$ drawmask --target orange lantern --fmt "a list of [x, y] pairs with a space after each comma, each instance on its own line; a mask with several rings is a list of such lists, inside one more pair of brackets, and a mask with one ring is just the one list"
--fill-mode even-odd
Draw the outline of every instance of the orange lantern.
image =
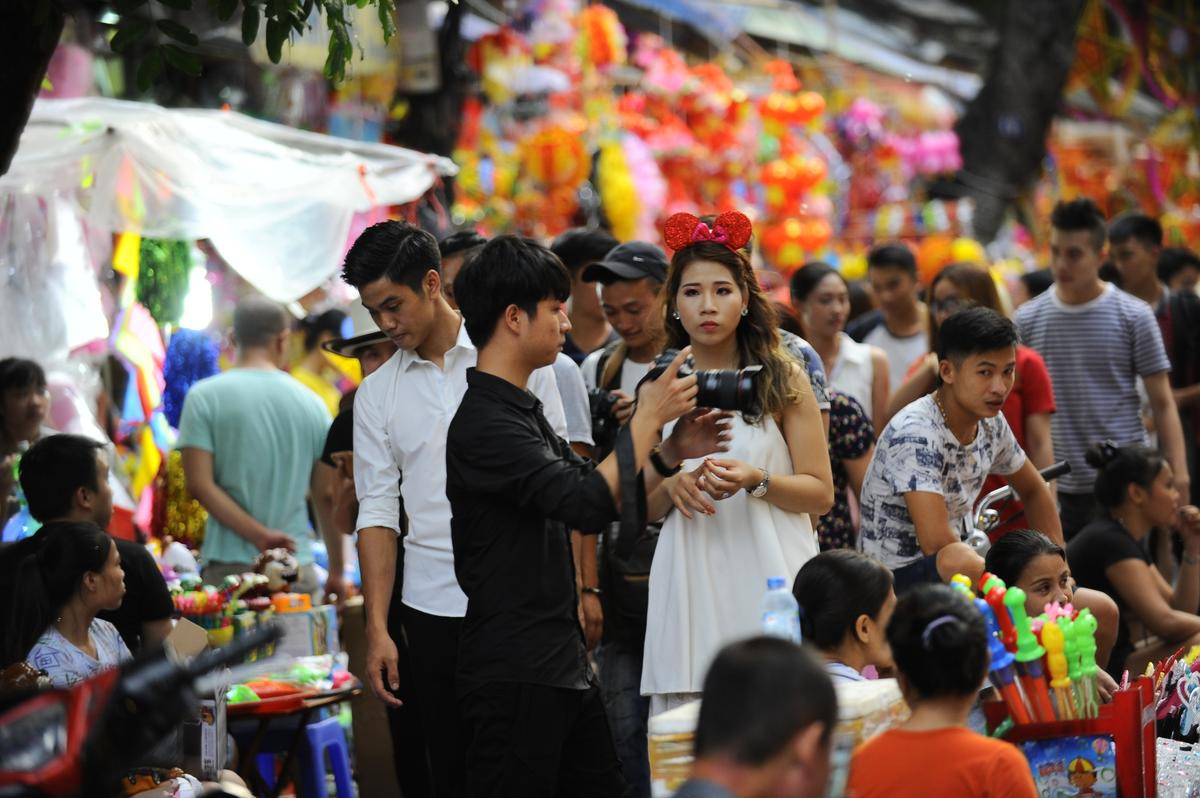
[[522, 146], [522, 164], [524, 173], [542, 186], [565, 187], [577, 187], [587, 178], [590, 167], [590, 162], [582, 140], [560, 127], [552, 126], [543, 129], [526, 139]]
[[827, 175], [827, 166], [822, 159], [812, 156], [804, 156], [794, 159], [794, 165], [795, 173], [794, 177], [797, 193], [802, 193], [812, 188], [825, 179]]
[[921, 283], [928, 286], [941, 270], [953, 260], [953, 240], [948, 236], [940, 234], [927, 235], [920, 243], [917, 252], [918, 277]]
[[826, 109], [826, 103], [823, 96], [813, 91], [804, 91], [795, 97], [795, 112], [796, 120], [801, 124], [807, 124], [823, 114]]

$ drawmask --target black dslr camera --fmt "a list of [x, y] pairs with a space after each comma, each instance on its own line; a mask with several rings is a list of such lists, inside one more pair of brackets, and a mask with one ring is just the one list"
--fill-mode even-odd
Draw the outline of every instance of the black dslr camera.
[[[763, 366], [756, 365], [734, 370], [695, 370], [690, 356], [679, 368], [678, 375], [683, 378], [695, 372], [698, 385], [697, 406], [738, 412], [748, 416], [757, 416], [761, 412], [756, 383]], [[652, 367], [639, 383], [639, 387], [646, 381], [657, 379], [677, 356], [679, 350], [665, 350], [655, 361]]]
[[588, 393], [592, 425], [594, 444], [599, 454], [603, 455], [611, 452], [620, 426], [614, 414], [614, 407], [621, 397], [614, 393], [603, 389], [593, 389]]

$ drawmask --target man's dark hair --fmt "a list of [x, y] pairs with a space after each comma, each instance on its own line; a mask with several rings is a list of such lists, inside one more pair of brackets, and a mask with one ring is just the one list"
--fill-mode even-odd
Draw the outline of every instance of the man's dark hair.
[[280, 304], [261, 295], [252, 295], [239, 300], [234, 311], [233, 329], [235, 342], [240, 348], [252, 348], [266, 346], [276, 336], [288, 328], [288, 317], [284, 309]]
[[1101, 265], [1098, 271], [1098, 277], [1105, 282], [1110, 283], [1120, 289], [1123, 284], [1122, 274], [1111, 259], [1106, 259]]
[[420, 292], [422, 281], [430, 270], [440, 273], [441, 258], [437, 241], [432, 234], [406, 222], [391, 220], [372, 225], [359, 236], [347, 253], [342, 270], [342, 280], [357, 289], [385, 277], [416, 292]]
[[450, 234], [442, 238], [438, 244], [440, 254], [442, 259], [480, 248], [487, 243], [487, 238], [473, 230], [462, 230]]
[[912, 251], [904, 244], [890, 243], [880, 245], [871, 249], [867, 258], [867, 264], [868, 270], [875, 268], [895, 268], [902, 269], [915, 279], [917, 275], [917, 265]]
[[1065, 232], [1086, 231], [1090, 233], [1092, 246], [1097, 251], [1103, 249], [1107, 235], [1106, 220], [1099, 207], [1091, 200], [1084, 197], [1069, 201], [1058, 201], [1051, 214], [1050, 220], [1053, 228]]
[[1159, 279], [1167, 283], [1180, 271], [1189, 267], [1200, 270], [1200, 256], [1185, 247], [1167, 247], [1161, 253], [1158, 261], [1157, 270]]
[[96, 491], [100, 487], [97, 480], [97, 454], [105, 449], [104, 445], [88, 437], [70, 434], [56, 434], [42, 438], [32, 445], [22, 457], [19, 466], [19, 480], [33, 518], [41, 522], [65, 516], [72, 511], [74, 493], [81, 487]]
[[1163, 231], [1160, 223], [1155, 219], [1146, 215], [1137, 213], [1128, 213], [1117, 218], [1108, 227], [1108, 238], [1111, 243], [1118, 244], [1133, 239], [1149, 247], [1161, 247], [1163, 242]]
[[505, 234], [492, 240], [464, 265], [454, 282], [454, 294], [463, 315], [468, 335], [478, 349], [482, 349], [491, 339], [497, 323], [508, 306], [515, 305], [532, 318], [536, 316], [539, 302], [552, 297], [564, 302], [570, 295], [571, 280], [561, 261], [547, 248], [533, 240]]
[[953, 313], [941, 326], [938, 333], [937, 352], [939, 360], [950, 360], [959, 363], [968, 356], [1015, 346], [1019, 341], [1019, 335], [1013, 322], [991, 309], [980, 306], [973, 306]]
[[694, 738], [694, 757], [723, 756], [745, 765], [761, 765], [783, 750], [799, 733], [813, 723], [824, 723], [824, 740], [829, 738], [837, 719], [836, 694], [824, 667], [806, 650], [786, 640], [769, 637], [756, 637], [728, 645], [718, 653], [705, 677], [702, 702]]
[[619, 242], [609, 231], [599, 228], [573, 228], [560, 234], [551, 244], [550, 251], [559, 258], [572, 277], [581, 269], [591, 264], [602, 260]]
[[1025, 286], [1030, 299], [1040, 295], [1050, 288], [1053, 284], [1053, 274], [1051, 270], [1047, 268], [1022, 273], [1019, 278]]
[[318, 346], [322, 333], [329, 333], [336, 338], [342, 336], [343, 326], [347, 315], [344, 311], [334, 308], [318, 314], [309, 314], [297, 324], [304, 337], [304, 348], [306, 352], [310, 352]]
[[1116, 217], [1109, 226], [1109, 240], [1114, 244], [1119, 244], [1130, 239], [1134, 239], [1149, 247], [1163, 246], [1163, 225], [1159, 224], [1157, 218], [1153, 218], [1144, 214], [1124, 214]]

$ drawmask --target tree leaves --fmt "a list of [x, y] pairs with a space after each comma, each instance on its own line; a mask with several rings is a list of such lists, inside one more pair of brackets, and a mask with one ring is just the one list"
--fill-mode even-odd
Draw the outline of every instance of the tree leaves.
[[243, 15], [241, 29], [243, 43], [247, 46], [251, 46], [257, 37], [260, 23], [260, 11], [257, 5], [247, 3], [243, 11]]
[[174, 44], [166, 44], [163, 48], [163, 53], [168, 64], [182, 72], [193, 77], [198, 77], [201, 72], [201, 63], [199, 58], [194, 52], [188, 51]]
[[[302, 35], [310, 28], [309, 21], [314, 11], [325, 18], [325, 26], [329, 32], [328, 53], [324, 68], [325, 76], [334, 83], [344, 81], [347, 66], [356, 51], [347, 10], [364, 9], [374, 4], [386, 42], [395, 34], [395, 0], [208, 0], [208, 4], [222, 22], [231, 22], [241, 6], [240, 32], [243, 43], [250, 47], [263, 32], [267, 55], [273, 63], [281, 62], [283, 44], [296, 35]], [[200, 46], [200, 39], [190, 27], [172, 17], [171, 11], [164, 19], [162, 9], [185, 10], [192, 8], [194, 0], [154, 0], [160, 8], [157, 12], [149, 0], [109, 0], [121, 15], [110, 44], [113, 50], [119, 52], [146, 53], [137, 68], [136, 83], [141, 91], [147, 91], [167, 66], [191, 76], [198, 76], [202, 70], [202, 59], [192, 48]]]
[[266, 28], [266, 43], [267, 53], [272, 63], [279, 63], [282, 52], [282, 45], [287, 40], [291, 30], [290, 21], [290, 16], [281, 19], [277, 17], [268, 17]]
[[173, 39], [186, 45], [194, 47], [199, 45], [199, 38], [188, 28], [182, 24], [170, 19], [161, 19], [156, 21], [156, 27], [163, 33]]
[[139, 91], [147, 92], [151, 86], [161, 73], [163, 62], [162, 50], [156, 47], [149, 52], [138, 67], [136, 74], [136, 81]]
[[111, 48], [116, 52], [123, 52], [136, 42], [142, 40], [151, 29], [150, 21], [136, 17], [123, 17], [121, 22], [110, 43]]
[[216, 13], [220, 21], [225, 22], [231, 19], [238, 6], [238, 0], [217, 0], [216, 5]]

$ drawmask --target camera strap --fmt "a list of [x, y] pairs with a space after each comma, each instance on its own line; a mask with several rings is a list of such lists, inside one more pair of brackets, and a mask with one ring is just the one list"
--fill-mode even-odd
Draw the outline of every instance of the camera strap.
[[619, 522], [619, 531], [614, 549], [617, 556], [623, 559], [628, 559], [632, 553], [636, 542], [644, 523], [645, 512], [644, 507], [645, 498], [644, 489], [636, 463], [631, 431], [628, 424], [622, 426], [618, 434], [615, 446], [618, 465], [618, 481], [620, 493]]

